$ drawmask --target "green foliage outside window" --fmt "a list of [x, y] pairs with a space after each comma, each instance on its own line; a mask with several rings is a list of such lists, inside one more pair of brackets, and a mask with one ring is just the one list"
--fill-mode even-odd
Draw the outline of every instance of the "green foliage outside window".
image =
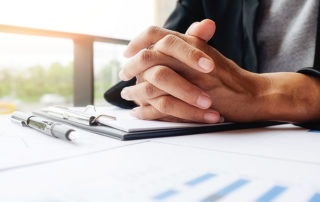
[[25, 102], [34, 102], [38, 101], [40, 97], [44, 94], [52, 93], [60, 95], [70, 99], [72, 95], [72, 78], [73, 64], [71, 63], [68, 65], [64, 66], [59, 63], [53, 63], [49, 68], [45, 68], [40, 65], [32, 66], [22, 70], [17, 70], [9, 68], [4, 68], [0, 69], [0, 98], [6, 96], [10, 96]]
[[[68, 102], [72, 103], [73, 83], [73, 62], [67, 65], [63, 65], [59, 63], [52, 63], [48, 69], [40, 65], [32, 66], [21, 70], [17, 70], [10, 68], [0, 68], [0, 99], [7, 96], [26, 102], [38, 102], [42, 95], [47, 94], [57, 94], [66, 98]], [[103, 93], [115, 83], [118, 81], [118, 76], [121, 66], [120, 61], [113, 59], [97, 73], [96, 71], [94, 88], [95, 92], [95, 98], [99, 99], [103, 97]]]
[[95, 75], [94, 95], [95, 99], [103, 99], [103, 95], [106, 90], [119, 81], [119, 79], [118, 75], [121, 69], [121, 64], [118, 60], [114, 59], [113, 59], [98, 72]]

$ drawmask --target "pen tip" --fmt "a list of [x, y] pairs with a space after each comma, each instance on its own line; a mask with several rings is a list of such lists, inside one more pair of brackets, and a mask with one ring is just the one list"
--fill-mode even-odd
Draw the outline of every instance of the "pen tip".
[[80, 137], [79, 133], [75, 132], [76, 131], [71, 131], [68, 136], [68, 139], [72, 141], [73, 140], [78, 139]]

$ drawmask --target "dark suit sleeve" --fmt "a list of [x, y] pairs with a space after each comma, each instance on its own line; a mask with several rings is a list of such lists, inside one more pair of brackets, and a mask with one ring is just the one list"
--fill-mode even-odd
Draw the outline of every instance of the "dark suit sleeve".
[[[316, 43], [315, 57], [314, 62], [314, 67], [307, 68], [303, 68], [298, 71], [298, 73], [302, 73], [307, 75], [316, 77], [320, 79], [320, 14], [319, 12], [318, 18], [317, 36]], [[320, 4], [319, 6], [319, 10], [320, 12]]]
[[[196, 21], [200, 21], [203, 18], [202, 4], [200, 0], [178, 0], [177, 4], [175, 9], [168, 19], [164, 26], [165, 28], [176, 31], [184, 33], [191, 24]], [[136, 80], [135, 78], [129, 81], [122, 81], [117, 84], [109, 89], [104, 95], [105, 100], [114, 105], [118, 106], [122, 108], [132, 108], [138, 105], [133, 102], [122, 99], [120, 94], [123, 88], [130, 86], [135, 85]]]
[[[316, 45], [315, 56], [313, 68], [304, 68], [298, 71], [300, 73], [301, 73], [312, 76], [317, 77], [320, 79], [320, 11], [318, 14], [317, 32]], [[320, 10], [320, 3], [319, 5], [319, 12]]]
[[122, 81], [118, 83], [112, 87], [104, 93], [104, 97], [106, 101], [113, 105], [120, 107], [120, 108], [131, 109], [137, 106], [134, 102], [125, 100], [121, 98], [121, 92], [123, 88], [130, 86], [135, 85], [136, 81], [136, 78], [134, 78], [128, 81]]
[[[316, 44], [315, 56], [314, 63], [313, 67], [300, 69], [298, 72], [298, 73], [302, 73], [311, 76], [318, 77], [320, 80], [320, 12], [319, 12], [318, 17], [317, 33]], [[320, 3], [319, 5], [319, 11], [320, 11]]]
[[[317, 33], [316, 46], [314, 63], [314, 67], [307, 68], [303, 68], [298, 71], [298, 73], [300, 73], [314, 77], [320, 79], [320, 13], [318, 13], [318, 22]], [[320, 130], [320, 120], [316, 120], [313, 122], [309, 123], [297, 124], [300, 126], [307, 128], [316, 130]], [[320, 10], [320, 3], [319, 5], [319, 12]], [[319, 102], [320, 104], [320, 101]]]
[[201, 0], [178, 0], [177, 4], [175, 9], [169, 17], [164, 25], [164, 28], [182, 33], [185, 33], [189, 26], [193, 23], [197, 21], [200, 21], [204, 19], [204, 10], [202, 6], [203, 4]]
[[320, 80], [320, 69], [315, 67], [313, 68], [304, 68], [299, 70], [298, 73], [300, 73], [315, 77], [319, 78]]
[[[312, 68], [304, 68], [299, 70], [298, 73], [300, 73], [314, 77], [320, 79], [320, 68], [318, 67], [314, 67]], [[320, 120], [316, 120], [313, 122], [299, 124], [295, 124], [297, 125], [306, 128], [316, 130], [320, 130]], [[319, 47], [319, 44], [318, 45]], [[319, 102], [320, 104], [320, 101]]]

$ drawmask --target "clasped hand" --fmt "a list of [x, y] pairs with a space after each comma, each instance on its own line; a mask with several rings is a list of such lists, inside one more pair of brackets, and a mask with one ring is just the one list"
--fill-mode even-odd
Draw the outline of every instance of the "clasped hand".
[[129, 62], [123, 68], [119, 75], [122, 80], [129, 80], [134, 77], [138, 79], [136, 85], [124, 88], [121, 93], [122, 98], [133, 101], [140, 106], [133, 109], [131, 114], [137, 118], [150, 120], [154, 119], [172, 121], [202, 122], [207, 123], [216, 123], [220, 121], [224, 118], [229, 121], [245, 122], [250, 121], [264, 120], [266, 117], [262, 116], [264, 107], [264, 101], [271, 82], [269, 78], [263, 75], [249, 72], [241, 68], [231, 60], [227, 58], [214, 48], [208, 45], [207, 41], [213, 37], [215, 30], [215, 25], [213, 21], [205, 20], [201, 22], [192, 24], [186, 33], [187, 34], [183, 34], [157, 27], [151, 27], [129, 43], [124, 55], [131, 58]]

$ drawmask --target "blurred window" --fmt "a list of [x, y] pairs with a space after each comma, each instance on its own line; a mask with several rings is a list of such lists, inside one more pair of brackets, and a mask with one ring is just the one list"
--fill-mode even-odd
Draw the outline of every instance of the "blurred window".
[[[150, 25], [157, 25], [162, 26], [165, 20], [174, 8], [176, 0], [137, 0], [133, 1], [127, 0], [57, 0], [53, 1], [33, 0], [11, 0], [2, 3], [0, 7], [0, 24], [28, 27], [109, 37], [124, 39], [132, 39]], [[30, 111], [41, 106], [56, 104], [72, 105], [73, 79], [73, 45], [72, 40], [46, 37], [30, 36], [6, 33], [1, 33], [0, 27], [0, 104], [12, 104], [19, 109]], [[94, 98], [96, 104], [104, 104], [103, 93], [118, 81], [118, 73], [125, 62], [122, 53], [126, 46], [121, 45], [104, 43], [94, 43], [94, 75], [95, 79], [94, 88]]]
[[120, 71], [122, 66], [125, 64], [126, 60], [122, 55], [126, 47], [127, 46], [114, 44], [100, 43], [96, 42], [94, 45], [94, 82], [95, 80], [94, 87], [94, 99], [95, 105], [104, 105], [105, 103], [103, 96], [104, 92], [119, 81], [118, 74]]
[[73, 76], [73, 45], [71, 40], [42, 37], [17, 35], [13, 34], [0, 34], [0, 103], [5, 104], [14, 104], [17, 108], [29, 111], [40, 106], [52, 104], [72, 104]]

